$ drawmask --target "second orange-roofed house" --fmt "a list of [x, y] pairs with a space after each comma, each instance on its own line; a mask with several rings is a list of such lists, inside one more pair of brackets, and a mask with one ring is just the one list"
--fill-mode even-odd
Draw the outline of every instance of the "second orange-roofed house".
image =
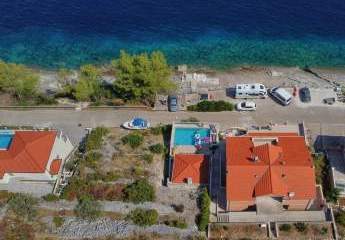
[[226, 182], [226, 190], [227, 210], [232, 211], [239, 211], [256, 208], [256, 198], [263, 197], [272, 197], [279, 201], [285, 209], [306, 210], [311, 206], [316, 196], [316, 191], [315, 174], [312, 159], [305, 141], [304, 137], [290, 134], [276, 134], [272, 133], [266, 135], [262, 133], [235, 137], [228, 137], [226, 141], [226, 167], [227, 171]]

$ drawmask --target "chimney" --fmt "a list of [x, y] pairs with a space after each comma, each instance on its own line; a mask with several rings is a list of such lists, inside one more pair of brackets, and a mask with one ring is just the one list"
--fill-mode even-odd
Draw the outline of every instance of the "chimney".
[[252, 155], [252, 158], [253, 162], [258, 162], [259, 161], [259, 157], [255, 155]]
[[288, 195], [289, 198], [291, 198], [295, 196], [295, 192], [289, 192]]

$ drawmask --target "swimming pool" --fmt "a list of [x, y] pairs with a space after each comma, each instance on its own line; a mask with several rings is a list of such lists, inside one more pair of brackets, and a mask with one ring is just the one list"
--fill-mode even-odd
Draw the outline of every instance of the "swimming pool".
[[13, 138], [13, 134], [11, 133], [0, 133], [0, 150], [7, 149], [8, 149], [11, 143]]
[[204, 128], [175, 128], [174, 143], [175, 147], [177, 145], [195, 145], [195, 135], [198, 134], [199, 134], [201, 138], [209, 137], [210, 135], [210, 129]]

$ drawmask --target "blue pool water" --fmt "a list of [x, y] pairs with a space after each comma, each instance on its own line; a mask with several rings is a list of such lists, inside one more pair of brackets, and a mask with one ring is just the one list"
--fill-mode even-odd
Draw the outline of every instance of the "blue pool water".
[[210, 135], [210, 129], [202, 128], [176, 128], [175, 130], [174, 143], [175, 147], [177, 145], [195, 145], [195, 141], [194, 141], [196, 132], [197, 133], [200, 134], [201, 139], [202, 138], [209, 137]]
[[345, 67], [345, 0], [339, 0], [187, 0], [67, 0], [0, 0], [0, 58], [7, 61], [49, 68], [74, 67], [87, 63], [105, 63], [118, 56], [120, 48], [132, 52], [141, 52], [159, 49], [167, 55], [170, 64], [186, 63], [191, 65], [223, 68], [246, 64], [254, 65], [315, 66]]
[[12, 141], [13, 135], [14, 134], [2, 133], [0, 135], [0, 149], [8, 149]]

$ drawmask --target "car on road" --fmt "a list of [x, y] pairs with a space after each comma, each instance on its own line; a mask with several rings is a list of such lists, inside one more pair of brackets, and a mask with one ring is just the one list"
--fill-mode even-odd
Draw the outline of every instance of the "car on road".
[[306, 103], [311, 101], [311, 97], [310, 90], [308, 87], [304, 87], [302, 88], [301, 88], [299, 93], [301, 101]]
[[171, 112], [177, 112], [178, 110], [178, 100], [177, 96], [173, 95], [169, 95], [168, 98], [168, 110]]
[[284, 106], [286, 106], [290, 104], [292, 100], [292, 95], [287, 91], [283, 88], [279, 87], [274, 87], [276, 88], [269, 89], [269, 93], [272, 98]]
[[256, 104], [254, 102], [250, 101], [243, 101], [239, 102], [236, 106], [236, 109], [239, 111], [255, 111], [256, 109]]

